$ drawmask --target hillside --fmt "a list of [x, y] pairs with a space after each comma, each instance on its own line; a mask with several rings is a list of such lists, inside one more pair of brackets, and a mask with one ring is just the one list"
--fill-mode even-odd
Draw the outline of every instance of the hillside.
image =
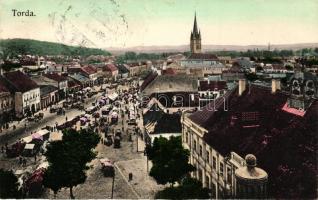
[[107, 51], [100, 49], [94, 48], [90, 48], [75, 46], [70, 46], [59, 43], [48, 42], [35, 40], [25, 39], [7, 39], [3, 40], [0, 40], [0, 51], [1, 51], [6, 55], [30, 54], [33, 55], [79, 55], [83, 56], [94, 55], [109, 55], [111, 54]]

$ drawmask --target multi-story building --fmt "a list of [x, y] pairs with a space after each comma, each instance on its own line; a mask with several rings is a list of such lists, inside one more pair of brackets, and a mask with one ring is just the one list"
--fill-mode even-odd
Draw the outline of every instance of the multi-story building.
[[15, 113], [17, 117], [22, 117], [29, 112], [33, 113], [40, 109], [40, 87], [29, 77], [25, 74], [19, 71], [12, 71], [14, 72], [9, 72], [4, 74], [4, 76], [7, 82], [10, 89], [15, 95]]
[[8, 122], [10, 119], [12, 115], [12, 111], [14, 110], [14, 95], [12, 95], [10, 91], [7, 87], [6, 82], [1, 76], [0, 78], [0, 126], [1, 126]]
[[42, 75], [49, 79], [53, 80], [55, 83], [55, 85], [51, 85], [58, 88], [58, 94], [59, 99], [58, 100], [64, 99], [67, 96], [68, 92], [68, 82], [67, 78], [56, 73], [49, 73]]
[[[241, 188], [237, 188], [237, 181], [235, 177], [235, 172], [246, 164], [242, 157], [248, 154], [254, 154], [258, 159], [259, 166], [267, 172], [269, 177], [268, 186], [269, 198], [288, 197], [311, 198], [316, 195], [316, 188], [308, 183], [315, 183], [317, 175], [315, 168], [317, 147], [315, 141], [318, 124], [317, 120], [318, 114], [317, 88], [318, 83], [315, 77], [302, 73], [291, 80], [291, 92], [285, 92], [280, 90], [279, 80], [273, 80], [271, 87], [249, 84], [244, 80], [240, 80], [238, 86], [230, 90], [223, 96], [210, 103], [205, 107], [191, 114], [184, 113], [182, 117], [182, 139], [184, 146], [190, 150], [190, 163], [196, 167], [196, 171], [191, 175], [202, 182], [204, 186], [209, 187], [213, 198], [235, 197], [245, 195]], [[266, 190], [266, 185], [259, 184], [258, 190]], [[239, 177], [245, 176], [238, 172]], [[248, 193], [253, 193], [253, 191], [244, 191]], [[235, 193], [240, 190], [240, 194]], [[300, 177], [308, 177], [303, 179]]]

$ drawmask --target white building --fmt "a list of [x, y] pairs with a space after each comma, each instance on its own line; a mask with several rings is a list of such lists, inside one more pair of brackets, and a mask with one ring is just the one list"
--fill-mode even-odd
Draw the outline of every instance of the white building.
[[29, 77], [25, 74], [19, 71], [15, 71], [13, 72], [9, 72], [3, 75], [9, 84], [10, 89], [11, 88], [15, 95], [15, 113], [17, 117], [23, 117], [26, 113], [30, 111], [34, 113], [35, 112], [40, 109], [40, 87]]

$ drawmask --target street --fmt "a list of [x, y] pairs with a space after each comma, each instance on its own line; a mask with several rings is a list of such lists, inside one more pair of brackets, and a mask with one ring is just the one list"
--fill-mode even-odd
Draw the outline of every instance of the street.
[[[147, 160], [143, 153], [145, 146], [143, 141], [135, 132], [135, 126], [126, 124], [129, 117], [126, 113], [122, 115], [122, 109], [133, 105], [131, 101], [126, 104], [124, 100], [120, 101], [118, 113], [119, 118], [117, 124], [111, 125], [109, 131], [112, 133], [119, 129], [122, 135], [121, 148], [114, 148], [112, 144], [111, 146], [104, 145], [101, 141], [96, 148], [97, 156], [89, 165], [90, 167], [87, 173], [87, 179], [85, 183], [74, 187], [73, 191], [76, 198], [111, 198], [112, 179], [103, 176], [99, 159], [103, 158], [107, 158], [114, 162], [115, 170], [114, 193], [112, 198], [153, 198], [155, 193], [163, 187], [157, 184], [147, 173]], [[15, 131], [11, 130], [8, 134], [13, 135], [6, 140], [1, 140], [1, 145], [7, 142], [11, 144], [17, 140], [28, 135], [32, 132], [36, 131], [46, 126], [54, 126], [56, 122], [60, 124], [64, 123], [67, 115], [68, 120], [85, 113], [76, 109], [68, 109], [64, 115], [49, 114], [49, 110], [43, 111], [45, 117], [39, 123], [28, 123], [27, 133], [25, 130], [23, 121], [20, 124]], [[40, 164], [45, 162], [45, 156], [39, 155], [36, 162], [32, 157], [27, 159], [27, 166], [24, 167], [19, 164], [18, 158], [6, 158], [3, 153], [0, 157], [0, 167], [14, 170], [12, 171], [22, 170], [28, 173], [32, 173]], [[102, 92], [99, 92], [98, 94], [86, 100], [84, 104], [85, 108], [89, 107], [101, 96]], [[69, 198], [69, 190], [66, 188], [58, 191], [57, 198]], [[46, 188], [40, 198], [54, 198], [53, 192]], [[140, 118], [136, 118], [137, 126], [142, 131], [142, 116], [140, 112]], [[129, 87], [120, 85], [117, 89], [123, 91]], [[132, 173], [133, 177], [131, 181], [128, 180], [129, 173]], [[103, 139], [106, 135], [100, 132], [100, 135]], [[113, 88], [107, 91], [111, 93], [115, 91]], [[80, 123], [78, 122], [76, 125], [79, 130]], [[93, 117], [91, 117], [91, 123], [93, 123]], [[101, 107], [99, 111], [101, 115]], [[152, 166], [149, 161], [149, 166]]]

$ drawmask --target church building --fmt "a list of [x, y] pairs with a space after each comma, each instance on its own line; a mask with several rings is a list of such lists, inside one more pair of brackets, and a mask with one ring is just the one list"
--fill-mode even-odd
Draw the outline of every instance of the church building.
[[193, 29], [192, 33], [191, 31], [190, 42], [190, 47], [192, 55], [194, 53], [201, 53], [201, 35], [200, 30], [198, 30], [196, 17], [196, 13], [195, 15]]

